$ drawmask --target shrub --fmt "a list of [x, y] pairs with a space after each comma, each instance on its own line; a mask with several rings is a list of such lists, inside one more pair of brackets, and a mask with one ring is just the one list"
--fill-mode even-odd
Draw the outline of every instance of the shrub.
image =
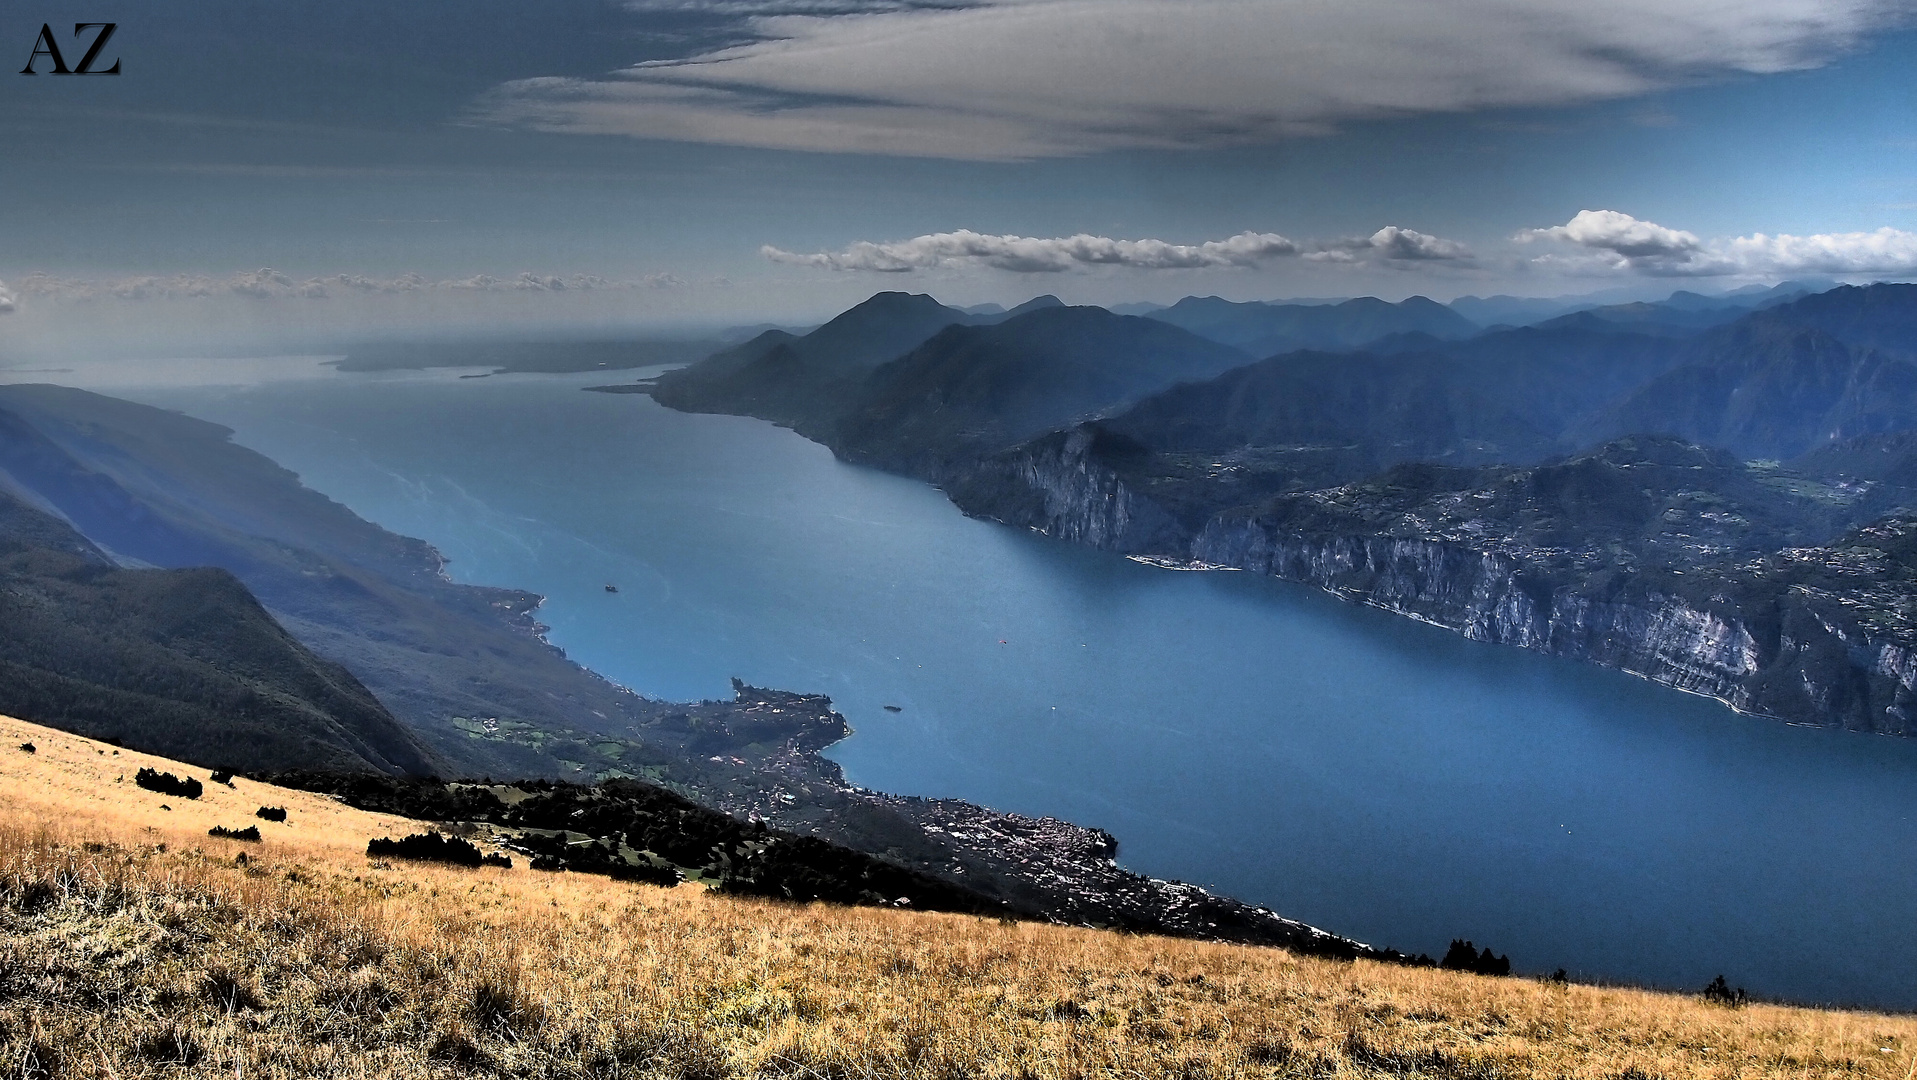
[[287, 810], [283, 807], [273, 807], [261, 806], [256, 811], [256, 817], [270, 822], [284, 822], [287, 818]]
[[1705, 1001], [1733, 1008], [1741, 1007], [1748, 999], [1745, 990], [1741, 987], [1733, 988], [1728, 985], [1723, 975], [1720, 974], [1700, 992]]
[[30, 742], [24, 742], [18, 747], [21, 751], [31, 754], [38, 752], [36, 746]]
[[189, 799], [199, 799], [203, 793], [203, 786], [199, 780], [191, 778], [182, 779], [170, 773], [163, 773], [150, 768], [141, 768], [136, 775], [136, 785], [144, 789], [171, 796]]
[[209, 830], [209, 836], [244, 841], [259, 842], [262, 838], [257, 826], [249, 826], [243, 829], [234, 830], [219, 826], [216, 826]]
[[1510, 974], [1511, 968], [1508, 956], [1497, 956], [1487, 947], [1480, 952], [1472, 941], [1454, 938], [1439, 965], [1444, 969], [1464, 971], [1487, 975], [1505, 976]]
[[211, 773], [210, 780], [214, 783], [232, 787], [233, 772], [226, 770], [216, 770]]
[[461, 838], [444, 836], [435, 832], [410, 835], [398, 841], [387, 838], [370, 839], [366, 852], [369, 857], [394, 857], [413, 860], [439, 862], [474, 868], [481, 866], [485, 860], [476, 846]]

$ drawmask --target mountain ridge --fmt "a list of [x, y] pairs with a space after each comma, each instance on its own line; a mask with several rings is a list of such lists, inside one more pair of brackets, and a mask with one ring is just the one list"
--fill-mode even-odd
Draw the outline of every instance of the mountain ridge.
[[[1004, 438], [1044, 412], [1022, 397], [975, 394], [959, 409], [952, 394], [1001, 358], [963, 353], [978, 330], [954, 326], [872, 376], [922, 367], [925, 354], [960, 359], [929, 380], [896, 384], [884, 409], [851, 404], [792, 426], [844, 457], [930, 480], [968, 514], [1171, 565], [1239, 567], [1302, 581], [1474, 636], [1606, 663], [1719, 698], [1740, 709], [1805, 722], [1908, 734], [1917, 669], [1908, 658], [1902, 556], [1884, 556], [1853, 581], [1836, 568], [1856, 562], [1869, 534], [1901, 539], [1912, 527], [1901, 509], [1917, 506], [1917, 460], [1878, 465], [1873, 478], [1841, 475], [1868, 460], [1836, 449], [1917, 427], [1917, 286], [1877, 285], [1802, 295], [1786, 286], [1722, 298], [1676, 293], [1654, 311], [1634, 307], [1445, 341], [1425, 331], [1394, 334], [1383, 352], [1287, 352], [1079, 415], [1057, 406], [1049, 429], [1008, 447]], [[1314, 538], [1294, 510], [1394, 488], [1413, 466], [1454, 485], [1404, 520], [1444, 521], [1452, 506], [1489, 499], [1467, 533], [1392, 532], [1376, 514], [1343, 517], [1339, 535]], [[1658, 508], [1714, 542], [1676, 544], [1608, 526], [1612, 549], [1580, 549], [1577, 532], [1632, 506]], [[1547, 514], [1558, 533], [1524, 524], [1525, 504], [1471, 483], [1495, 475], [1512, 484], [1566, 483], [1585, 494]], [[1617, 477], [1652, 477], [1648, 462], [1606, 463], [1624, 447], [1697, 457], [1668, 491], [1632, 493]], [[1724, 660], [1716, 634], [1748, 639]], [[1693, 584], [1719, 580], [1726, 596], [1695, 595]], [[1785, 659], [1782, 640], [1801, 643], [1798, 660]]]

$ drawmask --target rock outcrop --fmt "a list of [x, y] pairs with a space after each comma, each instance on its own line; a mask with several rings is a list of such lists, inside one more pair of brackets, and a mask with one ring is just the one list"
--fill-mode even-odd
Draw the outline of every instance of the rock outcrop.
[[[1766, 519], [1786, 517], [1765, 500], [1781, 497], [1754, 483], [1748, 466], [1672, 440], [1624, 440], [1563, 463], [1517, 470], [1405, 470], [1373, 483], [1302, 493], [1216, 512], [1193, 530], [1093, 449], [1094, 434], [1083, 428], [1042, 439], [989, 461], [948, 487], [966, 512], [1079, 543], [1185, 568], [1231, 568], [1316, 586], [1336, 595], [1457, 632], [1470, 639], [1525, 648], [1615, 668], [1753, 713], [1798, 723], [1904, 735], [1917, 734], [1917, 639], [1906, 610], [1917, 610], [1909, 551], [1917, 520], [1896, 514], [1822, 544], [1787, 545]], [[1621, 475], [1632, 481], [1617, 499], [1605, 486]]]

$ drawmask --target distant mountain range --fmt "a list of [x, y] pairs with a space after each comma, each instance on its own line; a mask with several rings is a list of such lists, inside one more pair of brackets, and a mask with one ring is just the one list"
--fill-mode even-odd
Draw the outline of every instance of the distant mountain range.
[[1587, 295], [1534, 298], [1501, 295], [1489, 297], [1465, 296], [1454, 299], [1448, 306], [1461, 315], [1484, 327], [1533, 325], [1579, 312], [1621, 313], [1636, 309], [1661, 309], [1672, 313], [1685, 312], [1726, 311], [1740, 313], [1770, 304], [1783, 302], [1835, 288], [1835, 281], [1812, 279], [1784, 282], [1774, 286], [1751, 285], [1715, 297], [1686, 290], [1676, 291], [1663, 301], [1646, 302], [1636, 298], [1634, 289], [1616, 289]]
[[[882, 293], [806, 337], [778, 342], [777, 382], [723, 354], [660, 378], [649, 390], [667, 406], [760, 416], [795, 428], [847, 458], [922, 477], [944, 488], [963, 510], [1076, 541], [1165, 561], [1241, 565], [1307, 581], [1480, 636], [1595, 659], [1794, 720], [1912, 733], [1917, 686], [1917, 639], [1904, 612], [1917, 613], [1917, 585], [1902, 585], [1900, 553], [1847, 586], [1835, 566], [1870, 535], [1906, 535], [1904, 508], [1917, 506], [1917, 285], [1835, 287], [1790, 283], [1714, 297], [1679, 290], [1665, 300], [1530, 311], [1536, 326], [1479, 328], [1458, 309], [1415, 297], [1402, 303], [1244, 304], [1194, 297], [1139, 318], [1064, 306], [981, 324], [928, 298]], [[1662, 620], [1690, 620], [1742, 638], [1735, 661], [1703, 656], [1718, 646], [1655, 630]], [[1386, 541], [1427, 546], [1437, 565], [1396, 568]], [[1424, 586], [1478, 596], [1479, 606], [1419, 601]], [[1816, 663], [1781, 665], [1785, 640], [1822, 650]], [[1613, 642], [1602, 647], [1554, 628], [1566, 617]], [[1797, 600], [1808, 587], [1842, 598], [1829, 608]], [[1415, 463], [1420, 502], [1397, 504]], [[1493, 567], [1495, 581], [1477, 580], [1466, 566]], [[1691, 586], [1706, 580], [1723, 587], [1700, 597]]]
[[1257, 358], [1294, 350], [1352, 350], [1396, 334], [1426, 334], [1439, 339], [1463, 338], [1478, 333], [1480, 326], [1448, 307], [1418, 295], [1396, 304], [1369, 297], [1322, 305], [1235, 303], [1215, 297], [1189, 297], [1145, 317], [1180, 327], [1202, 337], [1238, 348]]

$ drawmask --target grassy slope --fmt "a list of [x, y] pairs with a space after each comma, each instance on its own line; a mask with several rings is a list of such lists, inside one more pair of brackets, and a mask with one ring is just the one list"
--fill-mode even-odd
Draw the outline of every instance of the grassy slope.
[[[1637, 1077], [1905, 1077], [1917, 1052], [1917, 1019], [1753, 1005], [1735, 1011], [1686, 997], [1300, 958], [1285, 952], [947, 915], [788, 905], [574, 875], [372, 864], [361, 855], [366, 837], [413, 827], [313, 796], [238, 780], [236, 792], [211, 785], [197, 805], [113, 782], [139, 766], [198, 771], [0, 717], [0, 1065], [11, 1075], [213, 1076], [413, 1075], [914, 1077], [1265, 1076]], [[243, 824], [259, 802], [288, 806], [290, 819], [257, 845], [207, 839], [209, 824]]]

